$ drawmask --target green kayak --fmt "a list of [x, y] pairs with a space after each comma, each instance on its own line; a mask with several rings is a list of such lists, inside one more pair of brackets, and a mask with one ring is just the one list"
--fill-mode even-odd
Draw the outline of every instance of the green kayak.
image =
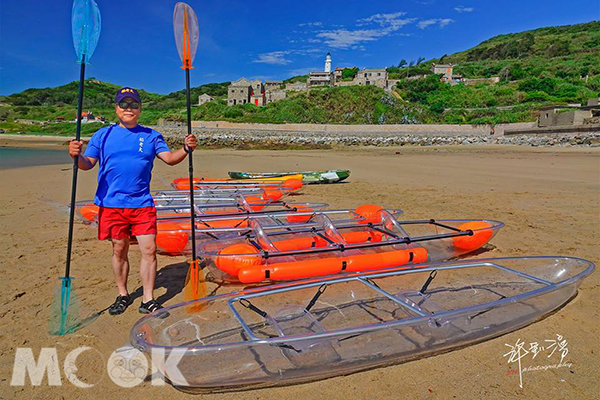
[[325, 171], [312, 171], [290, 172], [270, 173], [272, 172], [260, 173], [234, 172], [227, 172], [232, 179], [252, 179], [271, 178], [280, 176], [302, 174], [303, 178], [303, 183], [308, 184], [315, 184], [334, 183], [342, 181], [349, 177], [351, 171], [347, 170], [329, 170]]

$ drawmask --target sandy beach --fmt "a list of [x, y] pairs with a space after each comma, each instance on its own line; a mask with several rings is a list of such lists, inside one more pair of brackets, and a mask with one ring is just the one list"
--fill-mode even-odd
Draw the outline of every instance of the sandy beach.
[[[538, 148], [507, 146], [454, 146], [450, 147], [354, 148], [306, 151], [247, 151], [219, 150], [195, 152], [196, 176], [223, 178], [229, 170], [257, 171], [344, 168], [353, 171], [347, 183], [306, 187], [293, 201], [327, 202], [333, 208], [351, 208], [368, 203], [404, 209], [406, 219], [437, 218], [488, 218], [502, 221], [506, 224], [487, 249], [474, 257], [542, 255], [570, 255], [600, 263], [600, 148]], [[153, 386], [149, 381], [130, 389], [116, 386], [106, 373], [106, 363], [112, 351], [128, 343], [129, 329], [140, 316], [137, 310], [140, 301], [139, 254], [134, 246], [130, 252], [131, 270], [129, 289], [138, 298], [123, 316], [112, 317], [106, 313], [85, 328], [69, 336], [50, 336], [47, 329], [53, 293], [64, 270], [72, 166], [66, 164], [0, 170], [0, 268], [6, 288], [0, 294], [1, 351], [0, 358], [0, 398], [112, 398], [177, 399], [189, 396], [169, 386]], [[600, 275], [598, 271], [585, 280], [576, 298], [554, 314], [523, 329], [483, 343], [425, 359], [302, 385], [200, 396], [207, 399], [400, 398], [504, 398], [521, 395], [531, 399], [592, 398], [600, 392], [598, 350], [600, 297]], [[72, 264], [73, 288], [85, 315], [108, 307], [117, 295], [110, 266], [110, 243], [97, 241], [94, 227], [76, 224]], [[95, 385], [92, 389], [77, 388], [62, 375], [62, 386], [49, 386], [45, 377], [41, 386], [10, 386], [16, 348], [31, 347], [36, 358], [42, 347], [56, 347], [61, 367], [67, 354], [81, 345], [97, 350], [83, 352], [77, 361], [79, 379]], [[568, 341], [570, 367], [529, 372], [523, 375], [523, 389], [503, 354], [519, 339], [528, 343], [556, 338], [557, 333]], [[160, 256], [156, 295], [168, 306], [179, 302], [187, 265], [184, 257]], [[171, 168], [156, 160], [152, 189], [167, 188], [173, 179], [187, 176], [186, 162]], [[96, 172], [81, 172], [77, 199], [93, 199]], [[220, 287], [208, 282], [209, 292], [222, 293], [242, 287]], [[0, 145], [23, 144], [23, 140], [1, 138]], [[554, 364], [560, 358], [538, 360], [526, 365]], [[42, 142], [54, 148], [63, 146], [66, 139]], [[39, 146], [41, 142], [30, 139], [29, 145]]]

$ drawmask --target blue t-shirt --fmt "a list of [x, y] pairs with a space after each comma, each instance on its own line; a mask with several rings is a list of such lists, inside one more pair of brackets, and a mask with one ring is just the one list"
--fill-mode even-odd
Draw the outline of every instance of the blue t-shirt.
[[154, 130], [139, 125], [131, 130], [117, 125], [99, 129], [92, 137], [83, 155], [99, 159], [98, 185], [94, 203], [99, 206], [114, 208], [137, 208], [153, 206], [154, 202], [150, 193], [151, 173], [155, 156], [161, 152], [170, 151], [162, 135]]

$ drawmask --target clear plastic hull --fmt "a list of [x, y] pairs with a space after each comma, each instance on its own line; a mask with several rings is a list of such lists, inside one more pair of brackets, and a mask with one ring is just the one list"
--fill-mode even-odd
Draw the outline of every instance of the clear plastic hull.
[[176, 386], [189, 391], [214, 391], [289, 384], [321, 379], [401, 362], [450, 350], [501, 335], [532, 323], [559, 308], [574, 296], [583, 279], [593, 271], [594, 264], [583, 259], [560, 257], [532, 257], [474, 260], [423, 265], [414, 270], [377, 271], [309, 280], [266, 287], [202, 299], [169, 307], [165, 311], [145, 317], [136, 323], [131, 332], [132, 345], [144, 352], [161, 351], [181, 358], [177, 365], [157, 364], [158, 369]]

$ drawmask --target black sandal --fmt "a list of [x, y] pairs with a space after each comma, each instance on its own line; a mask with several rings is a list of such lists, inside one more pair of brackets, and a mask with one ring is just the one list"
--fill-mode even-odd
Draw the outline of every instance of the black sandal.
[[126, 296], [119, 295], [116, 299], [114, 303], [109, 307], [109, 314], [112, 315], [118, 315], [123, 313], [128, 307], [128, 306], [132, 304], [132, 300], [130, 296], [131, 295], [124, 295]]
[[[149, 314], [155, 312], [155, 311], [163, 309], [163, 307], [159, 302], [154, 299], [153, 299], [145, 303], [143, 302], [142, 301], [138, 311], [143, 314]], [[164, 318], [168, 316], [169, 316], [169, 312], [164, 311], [157, 314], [158, 318]]]

